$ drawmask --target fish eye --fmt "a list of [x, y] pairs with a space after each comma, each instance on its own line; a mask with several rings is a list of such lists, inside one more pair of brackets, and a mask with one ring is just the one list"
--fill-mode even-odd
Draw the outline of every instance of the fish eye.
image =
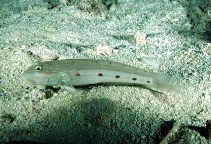
[[35, 69], [37, 71], [41, 71], [42, 69], [42, 67], [40, 66], [36, 66]]

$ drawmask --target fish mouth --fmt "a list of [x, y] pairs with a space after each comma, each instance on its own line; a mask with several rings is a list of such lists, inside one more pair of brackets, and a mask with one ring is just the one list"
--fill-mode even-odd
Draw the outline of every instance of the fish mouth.
[[36, 81], [35, 81], [31, 79], [27, 79], [26, 82], [29, 86], [35, 86], [36, 85]]
[[21, 79], [25, 81], [27, 85], [32, 86], [36, 85], [36, 81], [32, 80], [34, 79], [29, 78], [29, 76], [25, 73], [24, 73], [21, 75]]

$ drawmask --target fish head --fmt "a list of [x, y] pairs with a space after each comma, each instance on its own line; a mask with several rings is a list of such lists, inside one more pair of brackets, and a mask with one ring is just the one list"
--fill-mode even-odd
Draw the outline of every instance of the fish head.
[[21, 78], [25, 80], [28, 84], [33, 85], [38, 85], [49, 86], [53, 86], [58, 84], [60, 79], [59, 73], [56, 71], [51, 70], [53, 69], [48, 69], [48, 66], [43, 65], [42, 63], [38, 63], [38, 64], [33, 65], [28, 68], [27, 70], [22, 73]]

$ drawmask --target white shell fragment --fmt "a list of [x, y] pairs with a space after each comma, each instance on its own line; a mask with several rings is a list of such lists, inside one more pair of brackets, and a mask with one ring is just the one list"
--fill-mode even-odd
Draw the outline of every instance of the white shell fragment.
[[112, 54], [113, 53], [113, 49], [109, 46], [104, 44], [101, 44], [97, 45], [96, 49], [96, 53], [99, 55], [103, 55], [108, 56]]
[[140, 32], [142, 31], [137, 31], [134, 36], [135, 38], [136, 44], [137, 46], [141, 46], [146, 45], [147, 42], [146, 39], [147, 36], [146, 33]]

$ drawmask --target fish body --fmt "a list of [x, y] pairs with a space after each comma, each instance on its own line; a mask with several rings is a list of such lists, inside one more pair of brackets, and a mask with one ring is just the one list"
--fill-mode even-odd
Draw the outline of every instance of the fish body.
[[60, 60], [41, 62], [36, 63], [38, 64], [33, 65], [26, 70], [22, 75], [22, 77], [31, 83], [38, 85], [48, 86], [69, 85], [77, 86], [93, 84], [102, 83], [120, 84], [127, 85], [142, 85], [148, 88], [158, 91], [162, 92], [165, 90], [169, 90], [174, 89], [174, 81], [172, 77], [168, 75], [164, 74], [160, 74], [151, 72], [147, 72], [143, 70], [123, 63], [106, 60], [81, 59], [80, 59], [69, 59], [65, 60]]

